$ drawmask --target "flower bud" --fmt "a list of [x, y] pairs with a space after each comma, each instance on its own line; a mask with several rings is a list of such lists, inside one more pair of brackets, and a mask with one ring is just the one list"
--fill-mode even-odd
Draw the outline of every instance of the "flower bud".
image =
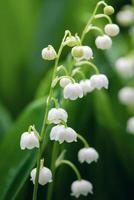
[[113, 37], [119, 34], [119, 26], [115, 24], [107, 24], [104, 29], [106, 34], [112, 37]]
[[92, 58], [93, 54], [92, 49], [88, 46], [77, 46], [73, 47], [71, 52], [73, 57], [77, 60], [75, 61], [80, 61], [85, 59], [86, 60], [90, 60]]
[[98, 153], [94, 148], [88, 147], [90, 148], [83, 148], [79, 150], [78, 155], [78, 159], [80, 163], [87, 162], [89, 164], [94, 161], [97, 162], [97, 161], [99, 157]]
[[104, 35], [102, 36], [98, 36], [95, 41], [95, 43], [98, 49], [103, 49], [101, 50], [110, 49], [112, 45], [112, 41], [110, 37], [108, 35]]
[[108, 86], [109, 82], [107, 78], [104, 74], [97, 74], [99, 75], [95, 75], [91, 76], [90, 81], [91, 81], [91, 85], [94, 89], [98, 89], [99, 90], [104, 87], [106, 89], [108, 89]]
[[76, 100], [78, 98], [82, 98], [83, 96], [83, 91], [81, 85], [77, 83], [70, 83], [66, 86], [65, 87], [63, 92], [64, 96], [65, 99]]
[[67, 122], [68, 115], [66, 111], [64, 109], [60, 108], [51, 108], [53, 109], [49, 110], [48, 115], [48, 119], [49, 123], [59, 124], [61, 121], [62, 119], [62, 121]]
[[55, 49], [52, 47], [54, 46], [48, 45], [48, 47], [44, 48], [42, 51], [42, 58], [45, 60], [54, 60], [57, 56]]
[[67, 37], [65, 42], [67, 46], [72, 47], [76, 46], [80, 44], [80, 39], [77, 35], [75, 36], [69, 36]]
[[133, 117], [129, 118], [129, 120], [127, 122], [127, 132], [132, 133], [130, 134], [134, 134], [134, 117]]
[[75, 142], [77, 141], [77, 134], [73, 129], [69, 127], [65, 127], [64, 125], [56, 125], [58, 126], [54, 126], [51, 131], [50, 134], [50, 139], [52, 140], [59, 141], [60, 144], [64, 142], [64, 141], [68, 143]]
[[92, 194], [93, 192], [93, 188], [92, 184], [88, 181], [83, 179], [80, 180], [77, 180], [72, 183], [71, 187], [71, 191], [72, 191], [71, 195], [77, 197], [75, 198], [79, 198], [80, 195], [87, 196], [89, 192], [90, 193]]
[[134, 105], [134, 88], [132, 87], [125, 87], [121, 89], [118, 94], [118, 97], [121, 103], [125, 105]]
[[68, 78], [61, 78], [60, 82], [60, 86], [63, 88], [69, 84], [70, 82], [71, 84], [71, 80]]
[[[40, 185], [44, 185], [48, 183], [52, 182], [52, 173], [50, 169], [45, 167], [41, 167], [39, 174], [39, 180], [38, 181]], [[35, 184], [36, 172], [36, 168], [34, 168], [31, 172], [31, 179], [33, 183], [34, 184]]]
[[114, 8], [111, 6], [105, 6], [104, 9], [104, 14], [108, 15], [112, 15], [114, 12]]
[[36, 147], [37, 148], [39, 148], [39, 139], [38, 138], [33, 131], [29, 132], [24, 132], [21, 136], [20, 142], [20, 146], [22, 150], [27, 149], [32, 149]]

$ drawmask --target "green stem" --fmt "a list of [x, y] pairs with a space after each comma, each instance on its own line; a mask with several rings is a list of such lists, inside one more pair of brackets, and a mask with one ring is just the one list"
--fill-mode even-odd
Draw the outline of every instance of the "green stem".
[[84, 145], [84, 146], [88, 148], [89, 146], [88, 142], [87, 142], [83, 136], [79, 134], [77, 134], [77, 137], [81, 140]]
[[94, 10], [92, 15], [89, 19], [88, 22], [85, 27], [82, 33], [81, 38], [81, 43], [82, 43], [87, 32], [87, 30], [89, 26], [95, 18], [93, 17], [95, 16], [97, 12], [99, 7], [101, 6], [99, 5], [106, 5], [104, 6], [108, 5], [103, 1], [99, 1], [101, 2], [98, 2]]
[[99, 74], [99, 71], [96, 65], [88, 61], [83, 61], [75, 64], [77, 65], [75, 66], [80, 66], [81, 68], [82, 65], [86, 65], [90, 66], [95, 70], [96, 74]]
[[112, 22], [111, 18], [107, 15], [103, 14], [98, 14], [94, 16], [95, 19], [106, 18], [111, 25], [112, 23]]
[[92, 26], [88, 28], [90, 29], [87, 30], [87, 33], [89, 33], [89, 31], [94, 30], [98, 31], [102, 36], [104, 34], [102, 29], [96, 26]]
[[80, 179], [81, 181], [81, 177], [80, 173], [76, 167], [71, 161], [67, 160], [60, 160], [62, 161], [58, 161], [56, 164], [56, 168], [58, 168], [60, 165], [65, 164], [72, 168], [76, 175], [79, 181]]
[[[47, 120], [49, 108], [51, 103], [51, 99], [53, 94], [53, 89], [50, 85], [50, 89], [48, 97], [46, 104], [46, 109], [45, 113], [42, 127], [40, 137], [41, 135], [40, 147], [38, 153], [37, 163], [37, 167], [35, 181], [34, 189], [33, 194], [33, 200], [36, 200], [37, 199], [38, 183], [39, 176], [40, 166], [40, 162], [41, 156], [43, 149], [43, 142], [47, 127]], [[56, 58], [53, 72], [52, 77], [52, 81], [51, 81], [52, 83], [56, 75], [56, 71], [58, 64], [60, 56], [64, 46], [63, 44], [65, 39], [69, 33], [69, 31], [65, 31], [65, 34], [62, 40], [57, 56], [57, 58]]]

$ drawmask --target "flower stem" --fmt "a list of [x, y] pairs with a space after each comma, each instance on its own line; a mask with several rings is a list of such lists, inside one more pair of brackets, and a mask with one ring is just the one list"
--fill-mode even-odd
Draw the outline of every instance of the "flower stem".
[[76, 175], [79, 181], [80, 179], [81, 181], [81, 177], [80, 173], [77, 168], [71, 161], [67, 160], [63, 160], [59, 161], [57, 159], [56, 166], [57, 169], [60, 165], [65, 164], [72, 168]]
[[[48, 97], [46, 104], [46, 108], [44, 118], [42, 127], [40, 136], [41, 138], [40, 145], [38, 153], [37, 162], [37, 167], [35, 181], [34, 189], [33, 194], [33, 200], [37, 200], [38, 183], [39, 175], [40, 167], [40, 163], [41, 155], [43, 151], [43, 142], [45, 135], [47, 127], [47, 120], [49, 108], [51, 103], [51, 99], [53, 94], [53, 87], [50, 86], [50, 89]], [[65, 31], [65, 33], [60, 46], [57, 56], [57, 58], [56, 58], [53, 72], [52, 79], [51, 83], [52, 83], [56, 75], [56, 70], [58, 66], [59, 59], [64, 46], [64, 41], [67, 36], [69, 33], [69, 31]]]
[[83, 136], [79, 134], [77, 134], [77, 137], [81, 140], [84, 145], [84, 146], [88, 148], [89, 146], [88, 142], [87, 142]]
[[76, 66], [80, 66], [81, 68], [82, 65], [86, 65], [90, 66], [95, 70], [96, 74], [99, 74], [99, 71], [96, 65], [88, 61], [82, 61], [80, 62], [75, 64]]

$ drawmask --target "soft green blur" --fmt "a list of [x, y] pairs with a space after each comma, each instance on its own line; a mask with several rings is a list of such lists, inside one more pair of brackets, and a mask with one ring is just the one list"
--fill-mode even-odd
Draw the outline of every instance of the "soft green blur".
[[[34, 124], [40, 131], [44, 112], [44, 95], [46, 99], [48, 93], [53, 62], [43, 61], [41, 57], [41, 50], [49, 44], [53, 45], [57, 51], [65, 30], [68, 29], [73, 33], [77, 32], [80, 34], [89, 16], [93, 10], [97, 0], [23, 0], [21, 1], [15, 0], [4, 1], [0, 0], [0, 27], [1, 25], [0, 34], [0, 200], [30, 200], [32, 196], [33, 185], [29, 180], [29, 174], [35, 163], [36, 152], [21, 151], [19, 145], [20, 136], [22, 132], [26, 131], [29, 125]], [[105, 52], [96, 49], [94, 42], [95, 38], [93, 34], [87, 36], [86, 42], [93, 48], [95, 58], [95, 62], [99, 67], [101, 72], [106, 73], [109, 78], [110, 84], [108, 91], [104, 91], [94, 92], [83, 99], [65, 106], [69, 114], [69, 121], [71, 126], [77, 130], [81, 131], [92, 146], [96, 148], [100, 154], [100, 158], [97, 164], [87, 165], [80, 165], [77, 161], [77, 152], [81, 145], [65, 145], [60, 148], [67, 148], [67, 155], [69, 159], [76, 163], [84, 178], [90, 180], [94, 186], [94, 195], [79, 199], [108, 200], [118, 199], [123, 200], [133, 200], [134, 176], [134, 137], [126, 133], [126, 122], [132, 111], [127, 109], [119, 103], [117, 96], [118, 90], [126, 84], [117, 74], [114, 69], [115, 60], [120, 56], [124, 55], [129, 50], [131, 43], [127, 30], [122, 28], [119, 36], [113, 39], [113, 47], [109, 51]], [[74, 174], [67, 167], [58, 169], [54, 185], [52, 200], [68, 200], [73, 199], [70, 195], [70, 185], [75, 178]], [[49, 167], [51, 159], [52, 142], [46, 141], [45, 161]], [[106, 1], [115, 8], [115, 15], [124, 4], [130, 3], [126, 0]], [[46, 199], [47, 191], [48, 186], [39, 188], [39, 200]], [[64, 50], [62, 59], [65, 60], [68, 51]], [[113, 16], [113, 20], [115, 23], [115, 16]]]

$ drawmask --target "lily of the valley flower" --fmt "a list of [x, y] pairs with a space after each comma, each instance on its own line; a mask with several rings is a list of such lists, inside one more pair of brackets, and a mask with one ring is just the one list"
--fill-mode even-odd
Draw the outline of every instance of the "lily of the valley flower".
[[21, 136], [20, 142], [20, 146], [22, 150], [27, 149], [32, 149], [36, 147], [37, 148], [39, 148], [39, 140], [36, 134], [32, 131], [30, 132], [24, 132]]
[[82, 88], [84, 96], [85, 94], [86, 96], [86, 94], [91, 92], [95, 89], [91, 86], [91, 81], [88, 79], [84, 80], [81, 80], [80, 83], [79, 83]]
[[88, 46], [76, 46], [72, 48], [72, 52], [71, 52], [73, 57], [74, 57], [76, 61], [80, 61], [85, 59], [86, 60], [90, 60], [92, 58], [93, 54], [93, 53], [92, 49]]
[[110, 49], [112, 45], [112, 40], [108, 35], [104, 35], [102, 36], [98, 36], [95, 41], [95, 43], [98, 49], [103, 49], [101, 50]]
[[97, 162], [98, 158], [99, 158], [99, 154], [98, 153], [95, 149], [90, 147], [88, 148], [85, 147], [85, 148], [80, 149], [78, 153], [78, 159], [80, 163], [87, 162], [89, 164], [94, 161]]
[[[38, 181], [40, 185], [44, 185], [48, 183], [52, 182], [52, 173], [50, 169], [46, 167], [41, 167], [39, 174], [39, 180]], [[31, 172], [31, 179], [33, 183], [34, 184], [35, 184], [36, 172], [37, 169], [35, 167]]]
[[132, 117], [128, 119], [127, 124], [127, 132], [132, 133], [130, 134], [134, 134], [134, 117]]
[[124, 78], [132, 78], [130, 77], [134, 76], [134, 59], [130, 57], [121, 57], [116, 61], [115, 65], [116, 69], [119, 74], [120, 75]]
[[54, 126], [51, 131], [50, 134], [50, 139], [53, 140], [58, 141], [60, 144], [64, 142], [64, 141], [68, 143], [75, 142], [77, 141], [77, 134], [73, 129], [69, 127], [65, 127], [64, 125], [56, 125], [58, 126]]
[[113, 37], [119, 34], [119, 26], [115, 24], [109, 24], [105, 25], [105, 28], [104, 29], [106, 34], [112, 37]]
[[71, 80], [70, 79], [65, 77], [66, 78], [61, 78], [60, 82], [60, 86], [63, 88], [69, 84], [70, 82], [71, 84]]
[[114, 8], [112, 6], [108, 5], [109, 6], [105, 6], [104, 9], [104, 14], [108, 15], [112, 15], [114, 12]]
[[42, 58], [46, 60], [54, 60], [57, 56], [55, 49], [52, 47], [54, 46], [48, 45], [48, 47], [47, 47], [42, 50]]
[[104, 87], [106, 89], [108, 89], [108, 85], [109, 83], [107, 77], [103, 74], [97, 74], [99, 75], [95, 75], [91, 76], [90, 80], [91, 82], [91, 87], [93, 87], [95, 89], [99, 89], [99, 90]]
[[121, 89], [120, 90], [118, 94], [118, 97], [121, 103], [125, 105], [134, 105], [134, 88], [132, 87], [125, 87]]
[[71, 187], [71, 191], [72, 191], [71, 195], [77, 197], [75, 198], [79, 198], [80, 195], [87, 196], [89, 192], [90, 193], [92, 194], [93, 192], [93, 187], [91, 183], [89, 181], [85, 180], [81, 179], [83, 180], [77, 180], [72, 183]]
[[134, 11], [132, 7], [130, 6], [126, 8], [125, 8], [118, 12], [117, 16], [117, 20], [120, 25], [124, 26], [128, 26], [133, 24], [134, 22]]
[[64, 96], [65, 99], [76, 100], [78, 98], [82, 98], [83, 96], [83, 91], [81, 85], [77, 83], [70, 83], [66, 86], [65, 87], [63, 92]]
[[48, 119], [49, 123], [59, 124], [61, 121], [67, 122], [68, 115], [66, 111], [64, 109], [60, 108], [52, 108], [48, 113]]

